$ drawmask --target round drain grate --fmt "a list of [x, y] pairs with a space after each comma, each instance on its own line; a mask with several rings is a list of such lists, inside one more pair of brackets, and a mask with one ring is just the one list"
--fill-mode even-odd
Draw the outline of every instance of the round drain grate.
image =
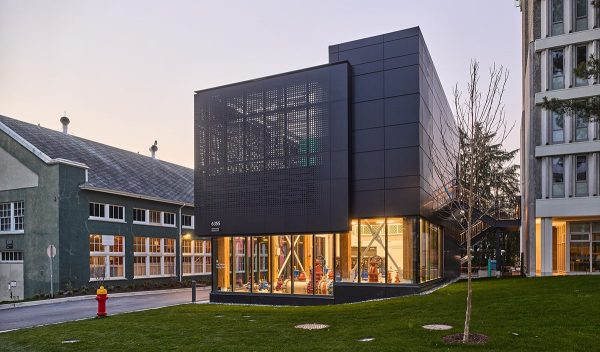
[[81, 341], [79, 340], [74, 339], [72, 340], [66, 340], [62, 341], [62, 344], [66, 344], [77, 343]]
[[430, 330], [449, 330], [453, 328], [452, 326], [443, 324], [430, 324], [428, 325], [421, 326], [425, 329]]
[[295, 328], [299, 329], [310, 330], [316, 330], [325, 329], [330, 327], [330, 325], [315, 323], [308, 323], [306, 324], [300, 324], [295, 326]]

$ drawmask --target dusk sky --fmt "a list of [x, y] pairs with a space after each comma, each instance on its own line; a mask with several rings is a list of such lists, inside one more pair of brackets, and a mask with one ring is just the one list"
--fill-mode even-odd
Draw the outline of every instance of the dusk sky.
[[69, 1], [57, 0], [35, 1], [0, 0], [0, 114], [59, 130], [59, 119], [65, 110], [71, 120], [70, 131], [75, 135], [148, 155], [148, 148], [157, 139], [160, 159], [193, 167], [193, 91], [211, 87], [326, 63], [329, 45], [420, 25], [448, 99], [456, 82], [462, 85], [467, 80], [469, 62], [473, 57], [479, 60], [484, 72], [494, 63], [504, 65], [511, 73], [506, 95], [508, 120], [517, 122], [507, 146], [511, 149], [518, 148], [521, 104], [521, 32], [520, 13], [513, 0], [347, 1], [147, 1]]

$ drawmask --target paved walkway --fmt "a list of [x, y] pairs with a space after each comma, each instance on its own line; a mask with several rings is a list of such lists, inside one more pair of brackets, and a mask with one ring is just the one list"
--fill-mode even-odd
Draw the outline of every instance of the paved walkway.
[[[3, 307], [0, 311], [0, 332], [30, 327], [91, 318], [96, 316], [97, 303], [93, 295], [84, 297], [78, 297], [73, 300], [54, 302], [47, 301], [34, 302], [40, 304], [19, 306], [8, 308]], [[116, 294], [112, 297], [110, 293], [107, 303], [107, 311], [109, 315], [187, 303], [191, 302], [191, 289], [181, 289], [183, 290], [152, 291], [141, 294]], [[208, 300], [210, 290], [206, 289], [197, 289], [197, 301], [204, 301]]]

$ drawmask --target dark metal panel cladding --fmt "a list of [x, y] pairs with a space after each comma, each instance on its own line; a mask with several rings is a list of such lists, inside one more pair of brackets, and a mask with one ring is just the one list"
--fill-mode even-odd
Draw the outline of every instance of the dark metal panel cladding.
[[419, 28], [415, 27], [399, 31], [330, 46], [330, 62], [347, 60], [351, 67], [351, 121], [350, 164], [351, 172], [350, 183], [351, 217], [371, 217], [420, 215], [427, 217], [431, 215], [431, 195], [437, 181], [431, 171], [431, 146], [439, 146], [444, 137], [435, 131], [434, 120], [438, 126], [454, 122], [451, 111]]
[[347, 231], [349, 226], [348, 184], [349, 86], [349, 65], [341, 62], [197, 92], [195, 97], [196, 205], [196, 234], [205, 235], [267, 234]]

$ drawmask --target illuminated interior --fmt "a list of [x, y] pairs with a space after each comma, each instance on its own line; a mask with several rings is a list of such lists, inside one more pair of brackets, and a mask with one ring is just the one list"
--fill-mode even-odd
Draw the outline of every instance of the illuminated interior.
[[[552, 273], [556, 275], [600, 272], [600, 222], [596, 219], [590, 219], [583, 218], [579, 219], [568, 219], [568, 221], [560, 219], [553, 219], [552, 224]], [[536, 219], [536, 275], [541, 275], [542, 259], [544, 255], [542, 247], [541, 218]]]
[[[333, 295], [333, 282], [365, 284], [386, 284], [390, 285], [416, 283], [437, 279], [442, 276], [441, 256], [443, 245], [441, 228], [416, 217], [360, 219], [351, 221], [351, 231], [347, 233], [246, 236], [222, 236], [213, 238], [216, 273], [215, 291], [265, 294]], [[415, 231], [420, 226], [421, 231]]]

